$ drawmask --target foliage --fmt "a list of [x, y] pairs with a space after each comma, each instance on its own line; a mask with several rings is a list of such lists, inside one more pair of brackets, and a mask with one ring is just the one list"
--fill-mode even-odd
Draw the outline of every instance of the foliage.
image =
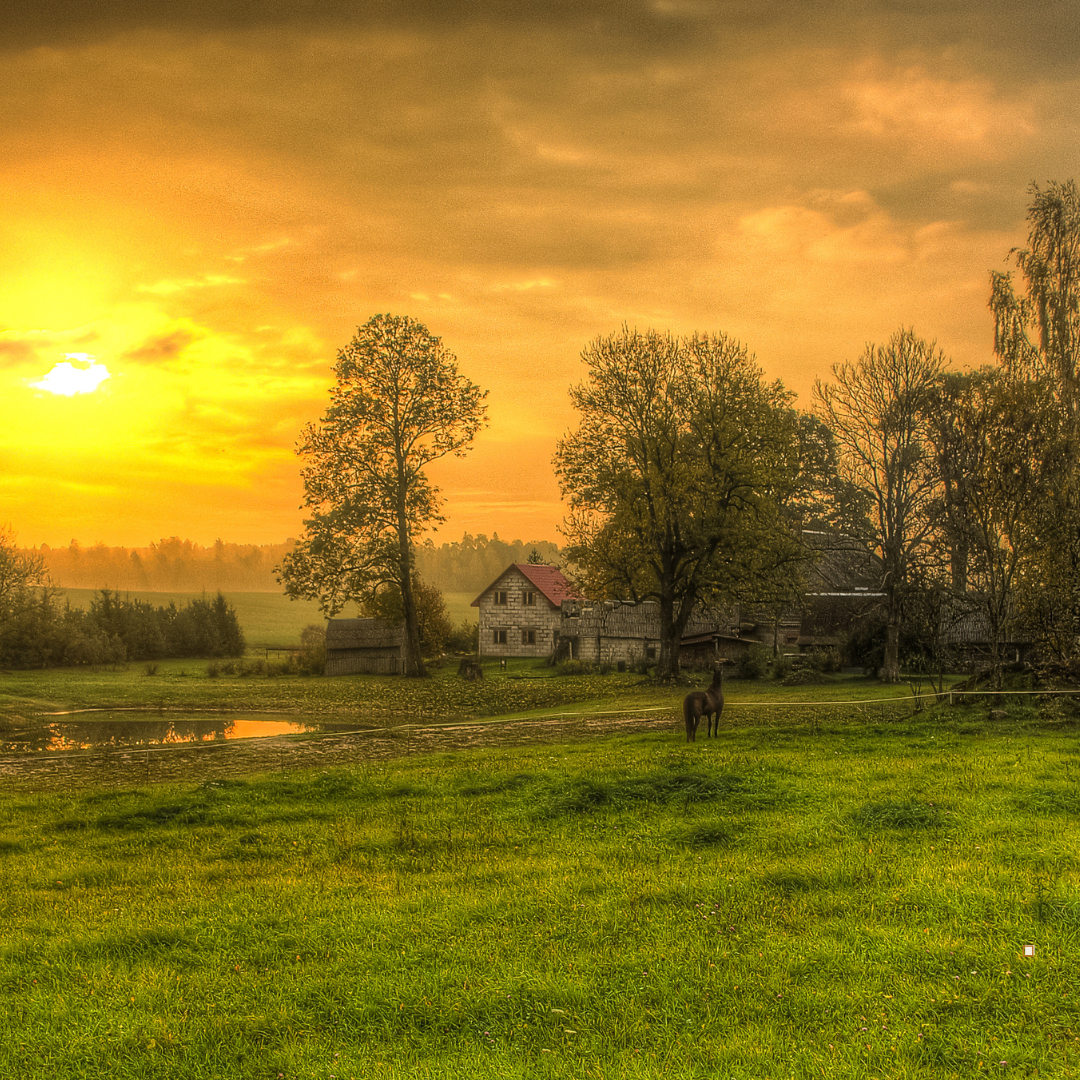
[[302, 472], [306, 505], [311, 514], [295, 550], [283, 559], [280, 578], [289, 595], [318, 598], [325, 612], [334, 615], [349, 601], [367, 602], [386, 586], [398, 587], [406, 626], [405, 673], [422, 674], [417, 611], [412, 591], [414, 542], [425, 527], [440, 520], [438, 491], [426, 477], [426, 466], [447, 455], [463, 456], [485, 419], [484, 392], [458, 374], [456, 359], [421, 323], [407, 317], [376, 315], [361, 327], [351, 342], [339, 352], [330, 405], [320, 422], [305, 428], [297, 451], [306, 461]]
[[466, 618], [457, 626], [452, 628], [446, 639], [446, 651], [455, 654], [478, 654], [479, 642], [479, 626], [475, 620]]
[[1052, 463], [1035, 460], [1047, 482], [1029, 493], [1024, 518], [1034, 542], [1021, 568], [1018, 599], [1023, 625], [1048, 655], [1064, 660], [1080, 653], [1080, 354], [1080, 194], [1073, 179], [1064, 183], [1052, 182], [1044, 189], [1032, 184], [1027, 249], [1014, 249], [1010, 254], [1021, 273], [1024, 288], [1017, 294], [1010, 273], [993, 272], [990, 306], [995, 317], [995, 351], [1015, 383], [1026, 383], [1052, 403], [1042, 408], [1041, 427], [1059, 430], [1059, 449]]
[[316, 675], [322, 675], [325, 671], [327, 657], [326, 638], [326, 626], [313, 624], [304, 628], [301, 635], [301, 647], [298, 660], [301, 670], [306, 673]]
[[833, 365], [833, 383], [815, 383], [816, 407], [838, 442], [841, 474], [870, 497], [866, 530], [851, 537], [874, 558], [879, 570], [879, 589], [885, 594], [886, 638], [882, 669], [884, 682], [900, 681], [900, 635], [905, 597], [914, 567], [924, 555], [931, 543], [938, 483], [928, 421], [932, 391], [946, 363], [943, 353], [908, 330], [899, 330], [885, 346], [868, 346], [858, 361]]
[[[448, 641], [453, 631], [440, 590], [424, 583], [414, 574], [413, 589], [421, 652], [424, 657], [440, 656], [446, 650]], [[392, 585], [381, 590], [360, 606], [365, 617], [379, 618], [395, 624], [404, 618], [404, 608], [400, 590]]]
[[660, 601], [661, 637], [658, 677], [668, 679], [678, 673], [679, 642], [694, 607], [753, 594], [755, 599], [775, 589], [790, 592], [804, 553], [782, 509], [783, 500], [794, 491], [798, 468], [796, 415], [780, 383], [767, 385], [745, 347], [721, 335], [677, 338], [650, 330], [643, 334], [624, 327], [621, 333], [596, 340], [583, 353], [588, 380], [570, 391], [581, 425], [559, 443], [554, 465], [572, 512], [564, 528], [570, 542], [566, 555], [576, 564], [586, 594], [598, 598]]
[[738, 671], [738, 678], [754, 680], [761, 679], [768, 675], [772, 658], [772, 650], [762, 644], [751, 644], [739, 662]]
[[183, 606], [154, 607], [138, 599], [122, 598], [109, 590], [99, 590], [87, 611], [59, 605], [53, 590], [45, 588], [38, 591], [28, 590], [19, 601], [8, 605], [0, 617], [0, 664], [14, 668], [38, 668], [53, 665], [86, 665], [95, 667], [132, 660], [152, 660], [168, 657], [221, 657], [242, 655], [246, 644], [235, 611], [220, 593], [212, 601], [204, 598], [190, 601]]

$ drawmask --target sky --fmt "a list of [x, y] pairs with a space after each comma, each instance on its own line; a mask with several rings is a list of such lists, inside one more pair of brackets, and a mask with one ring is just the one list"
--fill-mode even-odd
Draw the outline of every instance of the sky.
[[557, 440], [576, 424], [567, 389], [583, 378], [582, 349], [622, 327], [725, 334], [745, 343], [769, 379], [781, 379], [808, 409], [814, 380], [908, 325], [964, 367], [992, 360], [989, 276], [1025, 238], [1030, 185], [1080, 175], [1080, 23], [1071, 0], [1023, 5], [1001, 0], [548, 0], [174, 0], [162, 2], [43, 0], [0, 15], [0, 520], [21, 543], [142, 545], [172, 534], [202, 542], [277, 543], [303, 529], [297, 437], [326, 408], [336, 353], [373, 313], [416, 317], [457, 356], [460, 371], [487, 390], [490, 422], [467, 457], [431, 468], [446, 502], [436, 544], [469, 533], [556, 541], [563, 510], [550, 462]]

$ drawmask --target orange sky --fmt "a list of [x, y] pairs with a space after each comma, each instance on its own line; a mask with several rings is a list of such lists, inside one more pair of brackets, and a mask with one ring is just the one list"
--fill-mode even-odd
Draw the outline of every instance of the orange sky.
[[58, 1], [0, 18], [0, 238], [0, 518], [23, 544], [141, 544], [174, 534], [200, 541], [277, 542], [301, 530], [299, 463], [292, 450], [302, 425], [323, 412], [335, 353], [374, 312], [418, 317], [458, 356], [461, 371], [489, 390], [490, 423], [469, 457], [437, 469], [448, 519], [436, 541], [479, 532], [523, 539], [555, 538], [562, 511], [550, 463], [556, 440], [574, 421], [566, 388], [581, 377], [580, 349], [622, 325], [734, 335], [807, 403], [814, 378], [905, 324], [939, 343], [959, 365], [990, 360], [988, 275], [1024, 237], [1028, 183], [1080, 176], [1080, 22], [1070, 4], [1042, 4], [1036, 14], [997, 0], [751, 3], [747, 0], [574, 0], [513, 4], [491, 0], [251, 4], [249, 0], [181, 0], [168, 4]]

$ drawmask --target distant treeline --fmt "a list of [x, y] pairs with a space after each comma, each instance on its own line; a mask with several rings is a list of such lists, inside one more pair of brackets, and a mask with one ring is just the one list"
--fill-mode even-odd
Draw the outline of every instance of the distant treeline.
[[519, 540], [508, 542], [500, 540], [496, 534], [490, 539], [482, 533], [475, 537], [465, 533], [461, 542], [445, 543], [437, 547], [428, 539], [416, 549], [416, 570], [422, 580], [444, 592], [470, 592], [479, 594], [512, 563], [527, 563], [534, 551], [534, 559], [550, 565], [560, 565], [559, 548], [553, 543], [546, 541], [523, 542]]
[[218, 541], [209, 548], [174, 536], [141, 548], [109, 547], [102, 544], [84, 547], [74, 541], [67, 547], [29, 549], [25, 554], [40, 555], [52, 583], [58, 587], [153, 592], [238, 592], [281, 591], [272, 572], [292, 546], [294, 541], [273, 545], [240, 545]]
[[[52, 584], [59, 587], [110, 590], [124, 592], [282, 592], [273, 572], [296, 541], [270, 545], [240, 545], [219, 541], [208, 547], [174, 537], [140, 548], [108, 547], [102, 544], [84, 547], [74, 541], [67, 547], [26, 549], [23, 554], [41, 557]], [[435, 546], [429, 539], [416, 550], [416, 568], [422, 580], [444, 592], [480, 592], [511, 563], [527, 561], [534, 550], [541, 561], [558, 566], [560, 549], [550, 541], [521, 542], [465, 534], [461, 541]]]
[[242, 656], [246, 643], [234, 609], [220, 593], [213, 599], [196, 599], [181, 607], [171, 604], [158, 608], [139, 600], [122, 598], [106, 589], [98, 592], [87, 611], [60, 604], [49, 590], [19, 589], [0, 612], [0, 667], [27, 668], [89, 664], [94, 666], [134, 660], [201, 657], [221, 658]]

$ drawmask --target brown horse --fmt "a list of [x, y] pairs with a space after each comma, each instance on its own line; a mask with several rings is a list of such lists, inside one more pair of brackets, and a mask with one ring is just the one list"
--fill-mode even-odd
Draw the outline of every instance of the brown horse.
[[707, 691], [693, 691], [685, 697], [683, 709], [688, 743], [696, 740], [696, 730], [702, 717], [706, 718], [708, 736], [719, 735], [719, 719], [724, 705], [723, 682], [723, 665], [717, 665], [711, 685]]

